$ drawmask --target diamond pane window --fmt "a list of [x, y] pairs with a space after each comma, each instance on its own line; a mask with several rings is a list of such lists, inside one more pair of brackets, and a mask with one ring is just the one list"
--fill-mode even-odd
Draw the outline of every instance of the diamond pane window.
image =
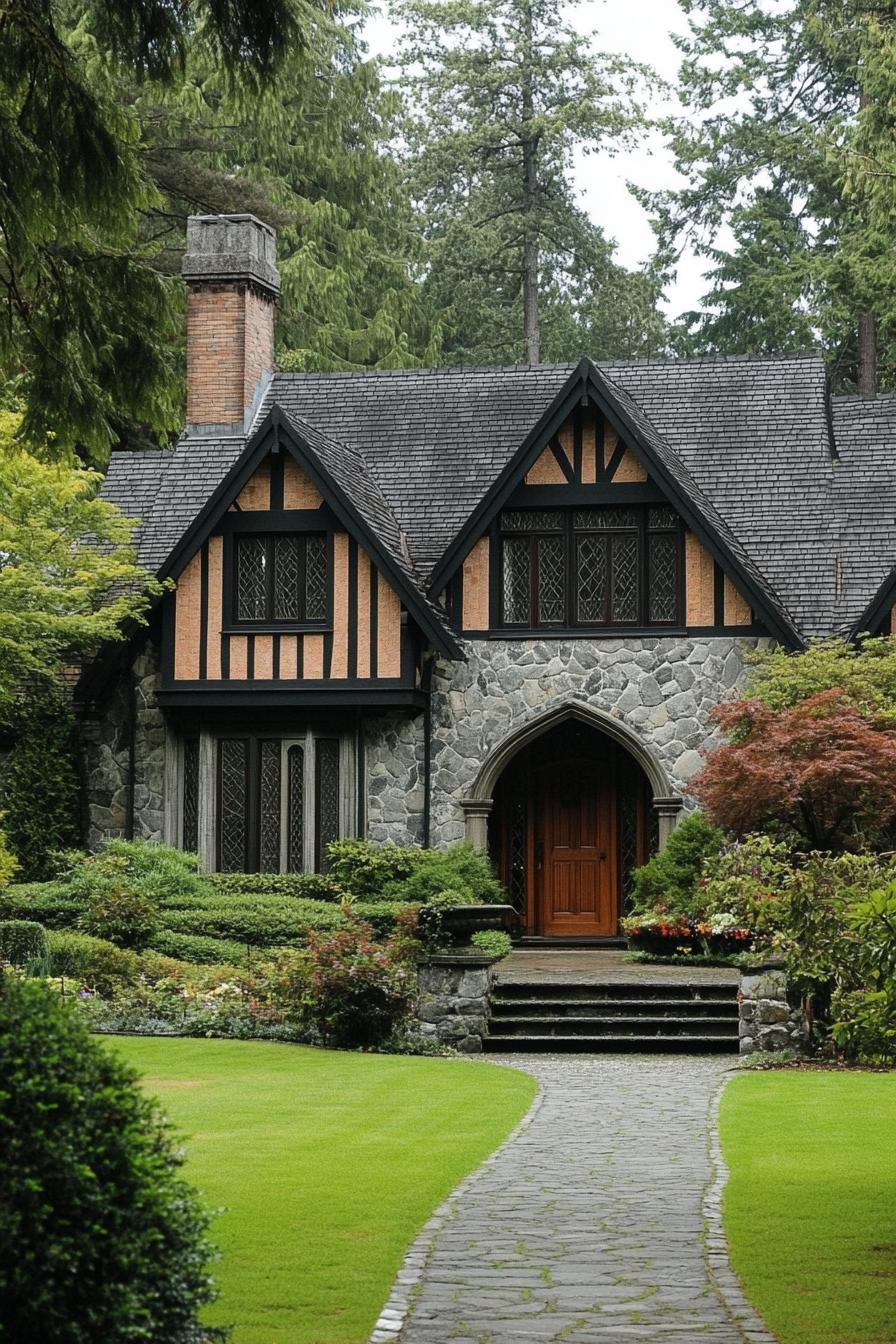
[[318, 871], [325, 872], [328, 866], [327, 845], [339, 838], [340, 827], [339, 820], [339, 744], [337, 739], [318, 739], [316, 743], [316, 829], [317, 837], [316, 854]]
[[276, 536], [273, 543], [274, 561], [274, 620], [298, 620], [300, 616], [299, 589], [299, 539], [296, 535]]
[[509, 867], [508, 890], [510, 902], [519, 916], [525, 918], [526, 908], [527, 835], [528, 831], [528, 808], [526, 795], [522, 794], [514, 799], [511, 812], [509, 831]]
[[637, 536], [620, 535], [612, 538], [611, 622], [633, 622], [638, 620], [639, 609], [638, 558], [639, 549]]
[[324, 536], [294, 533], [274, 536], [239, 536], [236, 543], [236, 619], [241, 622], [296, 623], [325, 621], [327, 617], [328, 587], [327, 542]]
[[305, 782], [304, 778], [305, 762], [305, 749], [300, 746], [292, 746], [288, 753], [287, 856], [287, 871], [292, 872], [303, 872], [304, 866]]
[[327, 613], [327, 572], [326, 541], [324, 537], [310, 536], [305, 539], [305, 619], [309, 621], [325, 620]]
[[246, 739], [223, 739], [219, 745], [219, 868], [225, 872], [246, 871], [247, 864], [248, 814], [248, 756], [249, 744]]
[[528, 539], [505, 539], [503, 546], [503, 573], [502, 577], [503, 597], [503, 619], [506, 624], [530, 624], [530, 549]]
[[563, 537], [540, 538], [537, 543], [538, 553], [538, 623], [562, 623], [565, 618], [565, 600], [566, 594], [565, 571], [565, 546]]
[[508, 510], [501, 514], [500, 526], [502, 530], [511, 531], [540, 532], [565, 530], [565, 518], [563, 510]]
[[673, 534], [657, 534], [648, 536], [649, 622], [676, 622], [678, 618], [678, 537]]
[[266, 613], [267, 567], [267, 549], [264, 537], [239, 537], [237, 547], [237, 618], [242, 621], [264, 620]]
[[259, 851], [259, 870], [263, 872], [280, 872], [281, 812], [281, 750], [280, 741], [262, 741], [260, 746]]
[[576, 620], [583, 624], [597, 624], [606, 621], [607, 569], [607, 538], [586, 535], [576, 538], [577, 597], [576, 610]]
[[183, 742], [183, 787], [182, 810], [182, 848], [193, 853], [198, 850], [198, 810], [199, 788], [199, 740], [194, 738]]

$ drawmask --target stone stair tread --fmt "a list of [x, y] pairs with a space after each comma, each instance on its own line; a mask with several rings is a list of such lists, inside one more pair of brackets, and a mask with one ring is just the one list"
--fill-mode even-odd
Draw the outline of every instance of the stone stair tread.
[[651, 1052], [665, 1050], [687, 1053], [737, 1053], [738, 1041], [736, 1036], [657, 1035], [647, 1036], [624, 1035], [578, 1036], [566, 1036], [532, 1034], [524, 1036], [486, 1036], [483, 1040], [483, 1049], [488, 1052], [518, 1052], [551, 1050], [559, 1054], [571, 1051], [600, 1053], [607, 1050]]
[[493, 1014], [492, 1021], [501, 1023], [554, 1022], [565, 1024], [579, 1022], [603, 1022], [619, 1025], [627, 1023], [649, 1023], [653, 1024], [674, 1023], [690, 1026], [697, 1026], [713, 1023], [728, 1025], [737, 1021], [737, 1015], [707, 1016], [696, 1018], [692, 1016], [668, 1014], [658, 1016], [609, 1014], [605, 1016], [598, 1014], [566, 1014], [555, 1018], [545, 1014], [516, 1013], [504, 1014], [497, 1018]]
[[605, 1008], [609, 1007], [640, 1010], [646, 1008], [657, 1011], [702, 1008], [718, 1008], [737, 1007], [737, 997], [713, 999], [709, 998], [647, 999], [604, 997], [563, 999], [519, 996], [512, 998], [493, 998], [494, 1008], [507, 1009], [538, 1007], [554, 1010], [560, 1007], [584, 1008], [588, 1007]]

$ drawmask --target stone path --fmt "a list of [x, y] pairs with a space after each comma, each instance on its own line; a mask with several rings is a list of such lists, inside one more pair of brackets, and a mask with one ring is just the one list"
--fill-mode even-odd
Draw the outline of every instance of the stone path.
[[724, 1172], [714, 1133], [714, 1099], [732, 1061], [710, 1057], [566, 1056], [494, 1058], [536, 1075], [543, 1089], [534, 1109], [507, 1143], [462, 1185], [429, 1222], [411, 1252], [371, 1341], [410, 1344], [677, 1344], [775, 1344], [743, 1299], [727, 1261], [717, 1212]]

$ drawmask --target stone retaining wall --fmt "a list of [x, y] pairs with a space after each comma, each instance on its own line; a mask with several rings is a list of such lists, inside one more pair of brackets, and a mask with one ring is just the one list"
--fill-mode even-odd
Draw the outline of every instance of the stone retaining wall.
[[489, 1014], [489, 998], [494, 958], [481, 955], [437, 954], [418, 967], [418, 1000], [417, 1013], [421, 1034], [434, 1037], [440, 1042], [465, 1053], [479, 1053], [482, 1049], [482, 1041], [487, 1031]]
[[742, 973], [739, 997], [740, 1010], [739, 1015], [740, 1053], [746, 1055], [758, 1051], [776, 1052], [787, 1049], [804, 1050], [808, 1040], [808, 1031], [804, 1013], [798, 1001], [788, 993], [786, 975], [780, 964], [774, 963]]

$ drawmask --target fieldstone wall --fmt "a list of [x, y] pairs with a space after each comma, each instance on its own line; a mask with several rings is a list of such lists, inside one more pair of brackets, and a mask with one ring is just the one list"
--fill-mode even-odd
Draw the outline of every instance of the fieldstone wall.
[[776, 964], [763, 967], [742, 974], [739, 997], [740, 1009], [739, 1017], [740, 1053], [745, 1056], [756, 1051], [773, 1052], [789, 1049], [804, 1050], [808, 1040], [808, 1029], [804, 1014], [798, 1001], [788, 994], [786, 976], [782, 967]]
[[392, 713], [365, 722], [365, 743], [368, 786], [367, 809], [367, 838], [376, 843], [423, 844], [424, 788], [424, 720], [421, 712], [415, 715]]
[[421, 1034], [432, 1036], [442, 1043], [465, 1053], [481, 1053], [483, 1038], [487, 1031], [489, 1012], [489, 997], [494, 959], [486, 956], [438, 954], [418, 967], [418, 998], [417, 1013]]
[[[509, 734], [566, 700], [580, 700], [621, 720], [654, 751], [668, 772], [671, 793], [686, 794], [688, 782], [702, 766], [701, 751], [714, 740], [709, 717], [713, 709], [743, 682], [745, 651], [761, 642], [755, 638], [647, 638], [627, 640], [471, 640], [465, 642], [466, 664], [438, 661], [433, 679], [432, 843], [446, 845], [464, 838], [464, 821], [459, 800], [468, 796], [481, 765]], [[399, 773], [405, 768], [403, 760], [395, 762]]]
[[[85, 764], [87, 827], [86, 843], [93, 849], [108, 838], [125, 836], [127, 827], [129, 754], [129, 680], [126, 672], [121, 677], [104, 704], [101, 718], [83, 723]], [[149, 642], [135, 659], [133, 665], [135, 712], [134, 831], [136, 838], [162, 841], [164, 829], [164, 780], [166, 731], [162, 714], [157, 703], [157, 692], [160, 678], [158, 650]]]

